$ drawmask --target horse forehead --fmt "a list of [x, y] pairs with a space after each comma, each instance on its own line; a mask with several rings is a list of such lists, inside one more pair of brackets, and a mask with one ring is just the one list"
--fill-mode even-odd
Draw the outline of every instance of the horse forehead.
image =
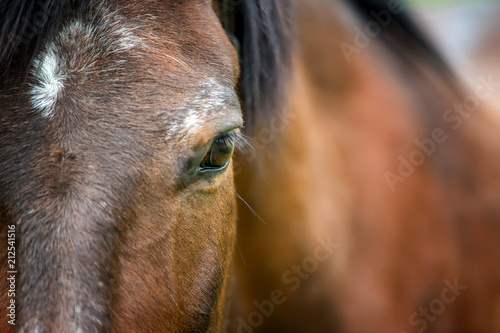
[[[123, 73], [127, 71], [127, 65], [130, 59], [134, 59], [138, 62], [143, 62], [154, 53], [159, 53], [158, 46], [162, 37], [152, 33], [136, 20], [131, 21], [120, 12], [111, 10], [102, 4], [92, 14], [85, 17], [76, 17], [65, 22], [57, 36], [38, 53], [35, 59], [32, 72], [33, 80], [29, 93], [32, 106], [44, 118], [52, 118], [58, 102], [63, 95], [71, 95], [71, 89], [75, 89], [72, 78], [99, 75], [103, 76], [102, 80], [111, 81], [124, 78]], [[214, 110], [218, 110], [228, 104], [237, 105], [237, 99], [230, 79], [190, 74], [191, 80], [187, 79], [190, 93], [180, 99], [176, 114], [170, 117], [171, 124], [169, 134], [188, 133], [198, 130], [213, 114]], [[164, 51], [160, 57], [173, 64], [180, 70], [193, 71], [184, 61]], [[143, 76], [148, 74], [131, 72], [125, 76]], [[104, 66], [98, 64], [103, 59], [109, 59]], [[151, 77], [159, 74], [150, 73]]]
[[[59, 32], [38, 52], [33, 63], [31, 73], [34, 80], [29, 93], [33, 108], [44, 117], [51, 118], [54, 114], [54, 110], [57, 102], [68, 87], [73, 78], [88, 76], [95, 74], [104, 75], [125, 66], [125, 55], [139, 57], [148, 51], [147, 39], [136, 32], [141, 27], [129, 23], [123, 15], [101, 4], [92, 8], [93, 12], [82, 17], [78, 16], [64, 22]], [[102, 61], [114, 57], [113, 61]]]

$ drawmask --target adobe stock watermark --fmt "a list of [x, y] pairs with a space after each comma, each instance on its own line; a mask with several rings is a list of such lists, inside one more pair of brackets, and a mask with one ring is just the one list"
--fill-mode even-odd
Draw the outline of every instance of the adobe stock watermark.
[[[428, 328], [429, 324], [435, 322], [438, 317], [446, 311], [446, 305], [452, 304], [468, 287], [465, 285], [460, 285], [458, 282], [458, 278], [455, 278], [452, 284], [449, 280], [444, 280], [445, 288], [441, 292], [440, 297], [431, 301], [427, 307], [420, 307], [418, 311], [411, 314], [409, 318], [409, 323], [411, 326], [416, 328], [418, 333], [423, 333]], [[400, 333], [408, 333], [403, 331]]]
[[[410, 152], [408, 156], [398, 155], [399, 164], [395, 172], [387, 170], [384, 174], [387, 183], [391, 191], [395, 192], [397, 183], [403, 183], [416, 172], [417, 168], [423, 165], [427, 159], [433, 155], [437, 150], [438, 146], [446, 142], [449, 137], [444, 128], [436, 128], [431, 132], [430, 137], [421, 140], [415, 139], [416, 148]], [[443, 114], [443, 121], [454, 131], [458, 130], [463, 124], [464, 120], [470, 118], [474, 111], [478, 110], [481, 105], [481, 103], [489, 99], [500, 85], [500, 81], [495, 81], [492, 74], [487, 78], [481, 77], [477, 78], [479, 83], [475, 89], [474, 94], [468, 96], [460, 103], [456, 103]]]
[[16, 225], [8, 225], [7, 238], [7, 277], [7, 281], [9, 288], [7, 292], [8, 303], [7, 308], [7, 315], [8, 319], [7, 321], [9, 325], [16, 326], [16, 280], [17, 276], [16, 261]]
[[[305, 258], [300, 265], [294, 265], [282, 274], [282, 282], [287, 285], [289, 292], [296, 292], [300, 287], [302, 282], [308, 279], [318, 268], [320, 263], [329, 259], [336, 249], [340, 248], [340, 244], [332, 242], [330, 235], [325, 239], [321, 238], [317, 238], [318, 244], [315, 249], [312, 257]], [[265, 319], [270, 317], [275, 311], [276, 307], [286, 302], [285, 292], [281, 289], [275, 289], [270, 293], [269, 298], [260, 302], [256, 300], [253, 303], [255, 310], [248, 315], [246, 320], [240, 316], [236, 319], [238, 324], [237, 333], [253, 333], [255, 328], [259, 327], [264, 323]]]
[[374, 20], [367, 22], [363, 28], [356, 26], [353, 28], [354, 32], [354, 37], [353, 44], [342, 41], [339, 45], [342, 52], [348, 63], [351, 63], [352, 57], [356, 54], [360, 54], [362, 50], [370, 45], [372, 40], [377, 37], [381, 33], [383, 29], [388, 27], [392, 21], [394, 15], [402, 13], [404, 9], [403, 1], [399, 0], [389, 0], [386, 8], [378, 11], [372, 10], [370, 13]]

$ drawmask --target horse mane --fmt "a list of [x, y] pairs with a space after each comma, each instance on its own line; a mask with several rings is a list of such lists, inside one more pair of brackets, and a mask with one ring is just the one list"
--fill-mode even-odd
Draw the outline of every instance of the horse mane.
[[6, 0], [0, 8], [0, 64], [9, 66], [12, 60], [19, 60], [23, 58], [31, 61], [38, 47], [58, 28], [64, 13], [71, 8], [78, 8], [81, 10], [85, 7], [87, 0]]
[[[456, 82], [455, 76], [448, 64], [441, 54], [415, 22], [406, 8], [397, 14], [391, 14], [391, 23], [386, 27], [382, 27], [380, 35], [381, 40], [403, 61], [410, 65], [415, 61], [426, 61], [427, 65], [441, 75], [447, 82], [453, 86]], [[393, 0], [348, 0], [347, 3], [352, 6], [360, 18], [366, 22], [375, 20], [371, 13], [390, 9], [390, 3], [398, 3]]]
[[234, 35], [240, 44], [241, 72], [240, 88], [243, 99], [247, 132], [251, 132], [261, 124], [266, 124], [267, 120], [273, 117], [280, 119], [283, 115], [286, 98], [286, 84], [289, 80], [287, 76], [291, 71], [292, 45], [294, 37], [292, 6], [291, 0], [241, 0], [235, 7], [231, 7], [234, 30], [228, 33]]

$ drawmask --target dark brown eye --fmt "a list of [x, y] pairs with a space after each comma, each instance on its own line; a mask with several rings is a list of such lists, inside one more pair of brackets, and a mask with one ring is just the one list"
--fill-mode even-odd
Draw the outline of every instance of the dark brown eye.
[[203, 160], [200, 166], [203, 170], [216, 169], [221, 169], [227, 166], [232, 156], [234, 149], [234, 139], [230, 136], [226, 136], [217, 139], [214, 141], [211, 148]]

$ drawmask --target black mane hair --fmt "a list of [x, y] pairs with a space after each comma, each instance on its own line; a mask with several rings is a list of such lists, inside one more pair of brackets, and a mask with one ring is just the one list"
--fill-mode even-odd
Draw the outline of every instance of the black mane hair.
[[43, 42], [48, 37], [57, 29], [64, 13], [71, 7], [83, 9], [87, 0], [4, 0], [0, 7], [0, 63], [4, 69], [13, 60], [18, 60], [23, 57], [31, 61], [36, 50]]
[[[384, 43], [390, 48], [404, 61], [410, 65], [414, 59], [420, 62], [425, 59], [429, 65], [446, 79], [449, 83], [454, 84], [456, 79], [451, 69], [440, 53], [418, 26], [406, 8], [397, 14], [391, 14], [391, 23], [386, 27], [382, 27], [380, 36]], [[391, 2], [395, 3], [399, 0], [349, 0], [345, 2], [353, 7], [358, 14], [360, 18], [366, 22], [373, 21], [372, 12], [378, 12], [382, 10], [388, 10]]]
[[[291, 72], [291, 58], [294, 36], [292, 4], [290, 0], [222, 0], [226, 13], [224, 17], [230, 20], [224, 25], [235, 30], [227, 32], [238, 40], [241, 60], [241, 75], [240, 88], [243, 99], [247, 132], [251, 133], [261, 124], [265, 124], [267, 120], [274, 116], [281, 120], [285, 105], [288, 76]], [[234, 3], [237, 5], [231, 6], [224, 3]]]

